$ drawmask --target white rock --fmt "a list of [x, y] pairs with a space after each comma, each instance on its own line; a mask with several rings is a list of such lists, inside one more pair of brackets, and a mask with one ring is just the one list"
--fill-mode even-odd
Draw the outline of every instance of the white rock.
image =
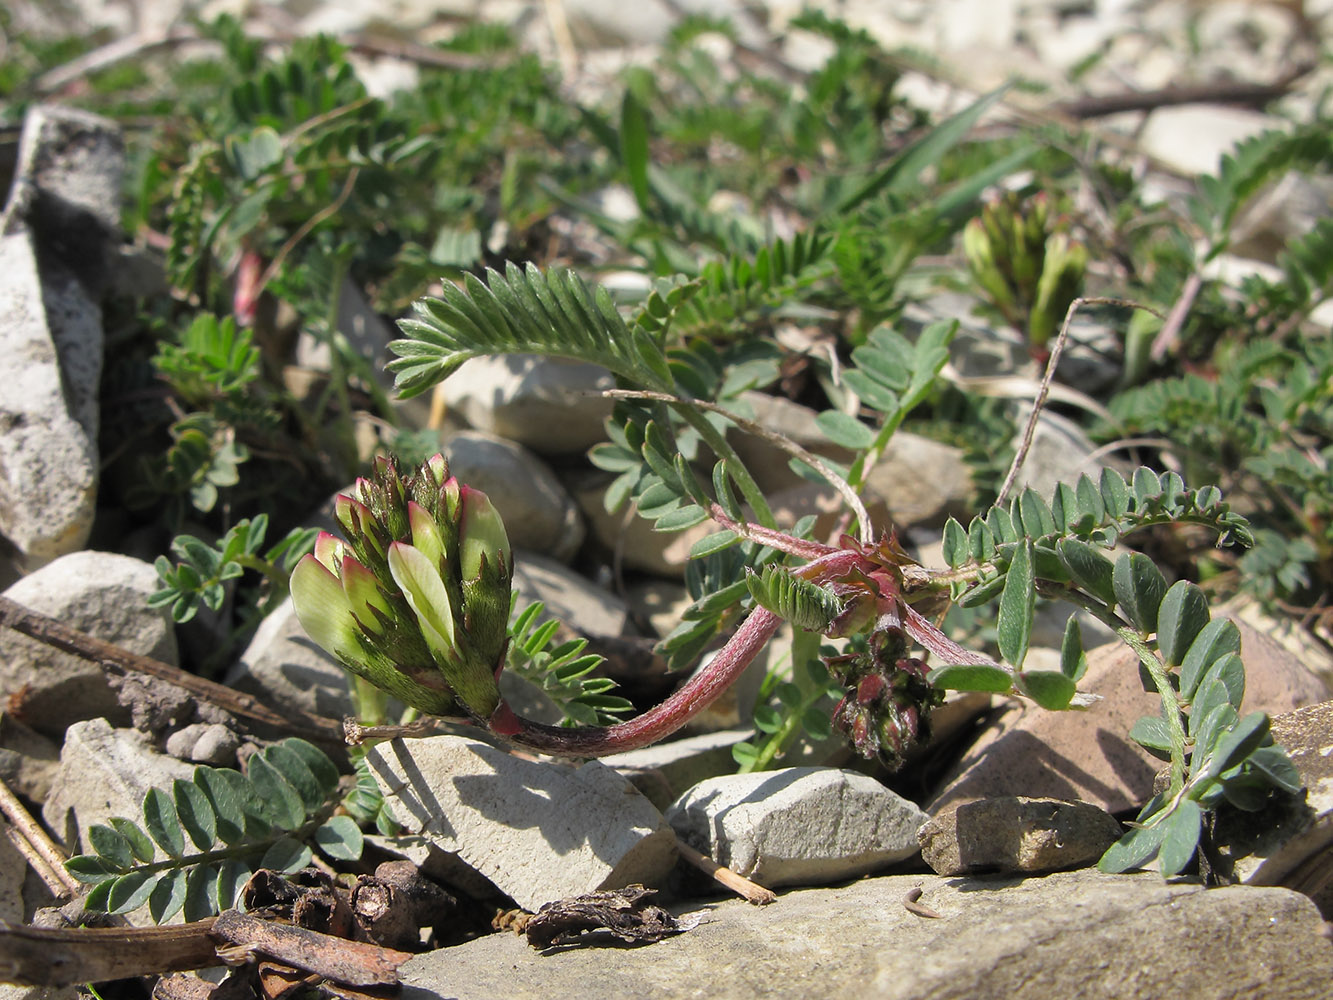
[[451, 736], [379, 744], [369, 752], [368, 762], [396, 819], [412, 833], [421, 833], [441, 849], [456, 854], [528, 910], [547, 902], [600, 889], [618, 888], [635, 882], [660, 886], [675, 862], [675, 836], [658, 811], [615, 771], [596, 760], [577, 768], [524, 760], [489, 745]]
[[712, 778], [695, 786], [669, 809], [666, 816], [680, 838], [731, 869], [768, 886], [823, 884], [866, 874], [913, 856], [918, 851], [916, 832], [927, 819], [925, 812], [860, 772], [822, 768], [800, 767]]
[[[10, 540], [28, 569], [36, 569], [57, 556], [79, 549], [88, 538], [93, 520], [96, 484], [95, 439], [85, 431], [67, 405], [60, 368], [30, 233], [20, 230], [0, 237], [0, 353], [12, 360], [0, 385], [0, 489], [0, 531]], [[94, 353], [100, 358], [100, 341]]]
[[1139, 139], [1140, 146], [1145, 152], [1173, 168], [1187, 174], [1214, 174], [1218, 169], [1222, 154], [1230, 152], [1237, 143], [1268, 129], [1281, 127], [1280, 121], [1262, 113], [1236, 108], [1202, 105], [1156, 109], [1148, 120]]
[[596, 394], [615, 385], [610, 372], [592, 364], [528, 355], [504, 355], [471, 359], [442, 384], [444, 399], [474, 427], [522, 444], [541, 455], [575, 454], [604, 439], [603, 422], [611, 414], [612, 402]]
[[691, 736], [601, 758], [602, 762], [626, 776], [659, 808], [667, 808], [686, 790], [707, 779], [734, 772], [736, 764], [732, 754], [733, 746], [750, 738], [754, 733], [753, 728], [734, 728]]
[[[23, 606], [129, 650], [172, 664], [178, 662], [175, 636], [167, 610], [148, 608], [146, 599], [160, 587], [154, 567], [131, 557], [113, 553], [86, 551], [63, 556], [8, 588], [4, 595]], [[73, 721], [103, 716], [128, 723], [131, 713], [121, 706], [101, 666], [9, 630], [0, 631], [0, 688], [19, 700], [23, 722], [40, 731], [58, 735]]]
[[545, 607], [546, 617], [555, 617], [573, 629], [592, 635], [618, 636], [624, 634], [628, 619], [627, 607], [624, 601], [606, 588], [600, 587], [557, 561], [532, 552], [518, 551], [515, 555], [513, 586], [518, 595], [519, 609], [535, 601], [541, 601]]
[[101, 317], [97, 299], [107, 279], [110, 243], [119, 226], [120, 185], [124, 167], [123, 138], [115, 123], [95, 115], [49, 105], [37, 105], [25, 117], [15, 181], [0, 224], [0, 354], [7, 359], [6, 377], [0, 384], [0, 530], [13, 544], [28, 571], [83, 546], [92, 527], [97, 475], [98, 390], [102, 361]]
[[112, 816], [125, 817], [142, 824], [142, 804], [149, 790], [155, 787], [169, 788], [174, 779], [190, 779], [194, 767], [152, 749], [138, 731], [113, 729], [103, 718], [77, 723], [69, 728], [61, 756], [61, 767], [51, 796], [43, 806], [43, 816], [50, 827], [63, 838], [73, 854], [88, 849], [87, 832], [90, 826], [104, 823]]
[[448, 442], [445, 451], [452, 473], [460, 481], [481, 490], [490, 497], [504, 522], [511, 546], [544, 554], [562, 562], [570, 561], [582, 545], [586, 531], [577, 505], [549, 467], [526, 448], [493, 435], [472, 431], [456, 433]]
[[261, 696], [269, 707], [279, 711], [294, 709], [335, 718], [353, 714], [346, 670], [308, 637], [296, 616], [292, 603], [289, 597], [263, 620], [245, 651], [226, 676], [225, 683], [245, 693]]

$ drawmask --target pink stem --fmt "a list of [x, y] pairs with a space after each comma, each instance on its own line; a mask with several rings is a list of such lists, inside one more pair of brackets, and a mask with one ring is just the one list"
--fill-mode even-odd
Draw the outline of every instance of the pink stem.
[[781, 623], [781, 618], [762, 608], [756, 608], [706, 667], [702, 668], [682, 687], [658, 706], [631, 720], [608, 727], [582, 727], [568, 728], [537, 723], [517, 716], [503, 700], [489, 721], [492, 731], [521, 747], [549, 754], [594, 757], [635, 749], [657, 742], [679, 729], [730, 687], [775, 633]]

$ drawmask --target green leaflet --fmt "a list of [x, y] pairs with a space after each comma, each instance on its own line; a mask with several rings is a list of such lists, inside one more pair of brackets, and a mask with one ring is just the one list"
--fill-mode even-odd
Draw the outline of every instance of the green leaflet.
[[85, 904], [89, 909], [120, 913], [146, 906], [153, 921], [161, 923], [184, 911], [186, 919], [199, 920], [233, 904], [241, 886], [257, 867], [266, 866], [290, 871], [310, 863], [312, 843], [330, 858], [345, 861], [358, 859], [364, 842], [358, 825], [347, 816], [329, 817], [336, 800], [340, 780], [336, 766], [322, 751], [304, 740], [289, 737], [251, 757], [246, 774], [227, 769], [199, 766], [190, 780], [175, 780], [170, 789], [152, 788], [145, 797], [141, 824], [119, 816], [89, 828], [88, 838], [92, 853], [71, 858], [65, 868], [79, 880], [92, 884]]

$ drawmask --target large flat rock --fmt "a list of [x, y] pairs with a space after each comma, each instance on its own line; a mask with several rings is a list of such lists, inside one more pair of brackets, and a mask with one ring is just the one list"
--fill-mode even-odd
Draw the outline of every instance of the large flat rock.
[[[533, 1000], [566, 997], [594, 1000], [715, 998], [785, 1000], [832, 997], [884, 1000], [1057, 1000], [1082, 997], [1133, 1000], [1251, 998], [1309, 1000], [1326, 997], [1333, 978], [1333, 948], [1321, 934], [1322, 921], [1310, 900], [1290, 890], [1241, 886], [1206, 891], [1195, 885], [1166, 883], [1156, 874], [1110, 876], [1083, 871], [1036, 878], [957, 879], [912, 874], [869, 879], [840, 888], [795, 890], [765, 908], [734, 900], [708, 905], [704, 922], [691, 931], [643, 948], [590, 947], [538, 954], [522, 939], [506, 932], [413, 958], [402, 967], [404, 1000], [434, 997]], [[941, 919], [923, 918], [903, 907], [904, 894], [917, 886], [924, 891], [920, 902], [941, 914]]]

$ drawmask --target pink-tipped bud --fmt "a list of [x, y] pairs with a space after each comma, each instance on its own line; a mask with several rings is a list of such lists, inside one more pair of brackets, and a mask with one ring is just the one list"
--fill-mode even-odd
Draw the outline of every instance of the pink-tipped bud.
[[438, 571], [442, 571], [447, 553], [444, 540], [438, 524], [426, 509], [413, 501], [409, 501], [407, 505], [409, 526], [410, 524], [412, 546], [424, 555]]
[[316, 539], [313, 549], [313, 554], [316, 560], [332, 573], [336, 575], [340, 572], [340, 565], [346, 554], [346, 548], [343, 541], [330, 533], [325, 531], [320, 531]]
[[464, 485], [461, 489], [460, 550], [459, 563], [462, 580], [474, 580], [480, 577], [483, 559], [493, 567], [502, 569], [507, 573], [512, 563], [511, 550], [503, 522], [489, 498], [480, 490]]
[[342, 558], [341, 578], [344, 591], [352, 611], [361, 625], [369, 631], [378, 635], [383, 631], [377, 611], [385, 618], [391, 617], [391, 608], [378, 588], [373, 572], [353, 556], [347, 555]]

